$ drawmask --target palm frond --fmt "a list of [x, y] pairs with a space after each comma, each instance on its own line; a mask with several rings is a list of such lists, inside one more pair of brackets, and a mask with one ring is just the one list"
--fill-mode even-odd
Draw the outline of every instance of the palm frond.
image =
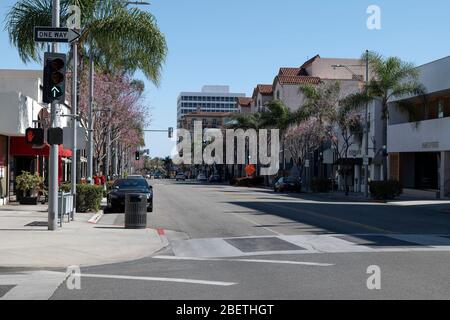
[[5, 18], [5, 25], [4, 30], [8, 32], [10, 41], [13, 46], [17, 47], [20, 58], [25, 63], [32, 61], [40, 62], [41, 55], [45, 46], [44, 44], [39, 44], [34, 41], [34, 26], [51, 26], [52, 22], [52, 13], [51, 15], [52, 0], [35, 0], [31, 1], [27, 0], [20, 0], [10, 8]]

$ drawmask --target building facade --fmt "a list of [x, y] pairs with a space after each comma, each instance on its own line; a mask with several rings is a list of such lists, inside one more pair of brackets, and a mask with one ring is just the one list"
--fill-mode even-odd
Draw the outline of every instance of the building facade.
[[[389, 178], [399, 180], [405, 188], [427, 190], [439, 193], [440, 197], [450, 197], [450, 192], [450, 56], [418, 67], [419, 75], [419, 81], [426, 87], [426, 97], [417, 96], [398, 98], [391, 101], [389, 108], [389, 116], [387, 149], [389, 156]], [[401, 111], [396, 105], [399, 101], [408, 103], [410, 107], [415, 109], [415, 117], [411, 118], [407, 113]]]
[[199, 107], [203, 112], [214, 113], [233, 113], [238, 111], [237, 102], [238, 98], [245, 97], [245, 93], [231, 93], [229, 87], [230, 86], [204, 86], [200, 92], [181, 92], [177, 101], [177, 122], [179, 122], [183, 116], [196, 111]]
[[[0, 108], [1, 112], [0, 123], [0, 204], [4, 204], [10, 199], [15, 199], [16, 193], [14, 179], [23, 171], [36, 172], [45, 178], [47, 174], [49, 145], [44, 145], [41, 149], [25, 144], [25, 130], [30, 127], [47, 127], [49, 123], [49, 111], [46, 104], [42, 104], [42, 70], [0, 70]], [[59, 176], [61, 182], [67, 179], [69, 174], [71, 151], [60, 147]], [[70, 114], [70, 108], [65, 105], [60, 105], [61, 114]], [[69, 117], [61, 118], [60, 126], [64, 127], [69, 125]]]

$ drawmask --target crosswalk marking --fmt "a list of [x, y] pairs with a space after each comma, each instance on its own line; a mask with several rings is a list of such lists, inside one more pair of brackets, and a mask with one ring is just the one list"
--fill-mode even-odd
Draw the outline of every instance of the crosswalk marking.
[[[274, 251], [269, 248], [265, 251], [260, 249], [254, 252], [243, 252], [229, 242], [230, 238], [220, 238], [200, 239], [178, 240], [171, 241], [172, 251], [176, 257], [201, 258], [228, 258], [265, 255], [327, 253], [389, 252], [430, 251], [450, 251], [450, 236], [441, 235], [417, 234], [358, 234], [354, 235], [334, 234], [327, 234], [323, 235], [280, 235], [266, 236], [269, 238], [277, 238], [288, 242], [302, 248], [302, 250], [294, 250]], [[258, 237], [239, 237], [231, 239], [249, 239]], [[351, 241], [350, 238], [360, 239], [361, 241]], [[405, 242], [405, 245], [397, 245], [400, 241]], [[372, 239], [383, 240], [378, 243]]]
[[49, 299], [60, 285], [64, 282], [67, 277], [65, 273], [46, 271], [32, 271], [28, 272], [24, 272], [9, 274], [0, 274], [0, 285], [14, 285], [14, 287], [5, 294], [0, 300], [45, 300]]
[[151, 258], [157, 259], [168, 260], [178, 260], [201, 261], [217, 261], [240, 262], [258, 263], [281, 264], [303, 265], [308, 266], [333, 266], [334, 264], [327, 263], [309, 262], [297, 261], [275, 260], [251, 259], [236, 259], [214, 258], [209, 258], [187, 257], [165, 256], [155, 256]]

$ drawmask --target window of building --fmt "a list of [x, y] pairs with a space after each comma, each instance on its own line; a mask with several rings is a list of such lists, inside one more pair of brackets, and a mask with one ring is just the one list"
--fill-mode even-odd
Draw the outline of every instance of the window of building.
[[278, 89], [276, 95], [278, 100], [280, 100], [280, 92]]

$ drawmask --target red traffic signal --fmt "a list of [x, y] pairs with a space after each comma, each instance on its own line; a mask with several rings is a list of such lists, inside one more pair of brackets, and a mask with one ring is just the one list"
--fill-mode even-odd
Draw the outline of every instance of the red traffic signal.
[[26, 131], [25, 136], [27, 145], [28, 144], [39, 145], [43, 145], [44, 143], [44, 129], [40, 128], [27, 128]]

